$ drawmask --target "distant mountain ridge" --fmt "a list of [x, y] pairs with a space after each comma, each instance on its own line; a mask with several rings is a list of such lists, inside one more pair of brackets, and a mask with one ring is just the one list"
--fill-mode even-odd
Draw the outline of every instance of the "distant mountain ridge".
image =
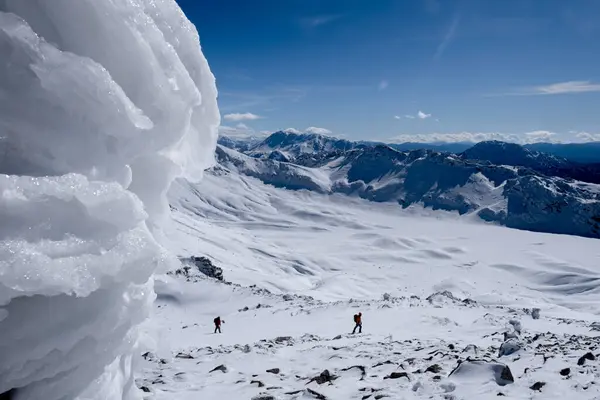
[[[516, 228], [544, 232], [570, 234], [596, 238], [600, 238], [600, 185], [589, 184], [545, 175], [527, 166], [496, 165], [488, 161], [472, 160], [465, 155], [457, 155], [429, 150], [415, 150], [408, 152], [401, 152], [384, 145], [358, 147], [343, 151], [339, 150], [326, 153], [305, 153], [299, 157], [300, 161], [310, 160], [310, 166], [264, 158], [251, 157], [221, 146], [217, 148], [218, 170], [233, 172], [256, 178], [267, 184], [291, 190], [308, 190], [326, 194], [340, 193], [376, 202], [394, 202], [404, 208], [417, 204], [434, 209], [453, 211]], [[525, 152], [517, 160], [529, 160], [529, 156], [536, 158], [535, 153]], [[550, 157], [540, 164], [546, 166], [546, 161], [560, 163], [564, 161]]]
[[[378, 141], [352, 141], [320, 134], [306, 133], [299, 133], [287, 131], [278, 131], [265, 138], [250, 137], [246, 139], [223, 136], [219, 137], [219, 144], [229, 148], [244, 152], [252, 151], [254, 157], [268, 157], [273, 150], [292, 158], [301, 154], [338, 151], [346, 151], [357, 147], [374, 146], [383, 144], [400, 151], [407, 151], [425, 149], [460, 154], [477, 145], [477, 143], [467, 142], [444, 142], [422, 143], [417, 142], [389, 143]], [[600, 163], [600, 142], [591, 142], [587, 143], [539, 143], [520, 145], [515, 145], [531, 151], [549, 154], [580, 164], [591, 164]]]
[[[301, 134], [292, 132], [280, 131], [272, 134], [268, 137], [261, 140], [254, 138], [247, 141], [239, 140], [235, 141], [225, 137], [220, 139], [220, 144], [226, 147], [234, 149], [252, 157], [293, 163], [304, 166], [313, 167], [321, 165], [324, 160], [339, 156], [343, 153], [352, 150], [385, 145], [399, 151], [428, 150], [457, 154], [464, 159], [471, 159], [498, 165], [509, 165], [530, 168], [544, 175], [553, 176], [600, 184], [600, 164], [581, 164], [557, 155], [536, 150], [530, 147], [517, 144], [497, 141], [487, 141], [476, 143], [431, 143], [427, 144], [415, 143], [391, 144], [369, 141], [351, 141], [318, 134], [307, 133]], [[589, 142], [588, 147], [594, 148], [595, 144]], [[562, 149], [557, 145], [553, 145], [555, 149]], [[600, 146], [598, 157], [600, 161]]]

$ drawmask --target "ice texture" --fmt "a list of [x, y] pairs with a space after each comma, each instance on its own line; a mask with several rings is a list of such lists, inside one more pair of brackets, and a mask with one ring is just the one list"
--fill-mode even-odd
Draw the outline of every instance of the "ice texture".
[[15, 399], [141, 399], [134, 382], [133, 354], [138, 343], [138, 326], [147, 316], [154, 298], [152, 273], [175, 259], [155, 240], [169, 211], [165, 195], [173, 178], [183, 175], [197, 181], [212, 163], [219, 121], [215, 80], [202, 53], [197, 32], [174, 0], [0, 0], [0, 187], [0, 394], [11, 390]]

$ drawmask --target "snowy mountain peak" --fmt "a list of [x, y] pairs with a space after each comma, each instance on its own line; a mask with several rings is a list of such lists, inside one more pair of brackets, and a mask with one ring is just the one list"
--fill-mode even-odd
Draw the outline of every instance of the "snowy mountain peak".
[[497, 165], [506, 165], [521, 166], [531, 168], [538, 170], [542, 168], [556, 168], [570, 165], [570, 163], [567, 159], [549, 154], [526, 148], [518, 144], [498, 141], [486, 141], [475, 144], [472, 148], [466, 150], [461, 154], [464, 159], [485, 160]]

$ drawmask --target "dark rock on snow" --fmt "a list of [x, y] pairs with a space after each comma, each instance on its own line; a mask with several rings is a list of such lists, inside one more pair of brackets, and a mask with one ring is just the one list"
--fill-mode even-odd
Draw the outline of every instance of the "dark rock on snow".
[[532, 390], [537, 391], [541, 391], [541, 389], [547, 384], [544, 382], [537, 382], [529, 388]]
[[411, 380], [406, 372], [392, 372], [391, 374], [383, 378], [384, 379], [397, 379], [405, 377], [406, 378], [409, 380]]
[[580, 366], [584, 365], [587, 359], [588, 360], [593, 361], [595, 360], [595, 356], [591, 353], [589, 352], [580, 357], [577, 363]]
[[266, 372], [274, 374], [278, 374], [280, 373], [280, 369], [278, 368], [274, 368], [266, 370]]
[[212, 370], [208, 372], [211, 373], [216, 371], [220, 371], [224, 373], [226, 373], [228, 370], [226, 366], [224, 365], [220, 365], [216, 367]]
[[314, 381], [320, 385], [326, 383], [331, 382], [338, 378], [336, 375], [331, 374], [328, 370], [324, 370], [321, 374], [311, 379], [307, 384], [308, 384]]

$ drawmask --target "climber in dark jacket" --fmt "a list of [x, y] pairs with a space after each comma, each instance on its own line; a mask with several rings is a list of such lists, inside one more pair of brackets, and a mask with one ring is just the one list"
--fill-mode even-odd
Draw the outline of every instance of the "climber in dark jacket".
[[221, 324], [225, 322], [221, 320], [220, 316], [219, 316], [214, 319], [215, 328], [214, 333], [217, 333], [217, 330], [220, 334], [221, 332]]
[[353, 334], [355, 333], [357, 328], [359, 329], [359, 333], [362, 333], [362, 314], [360, 311], [359, 313], [354, 315], [354, 321], [356, 325], [355, 326], [352, 332]]

